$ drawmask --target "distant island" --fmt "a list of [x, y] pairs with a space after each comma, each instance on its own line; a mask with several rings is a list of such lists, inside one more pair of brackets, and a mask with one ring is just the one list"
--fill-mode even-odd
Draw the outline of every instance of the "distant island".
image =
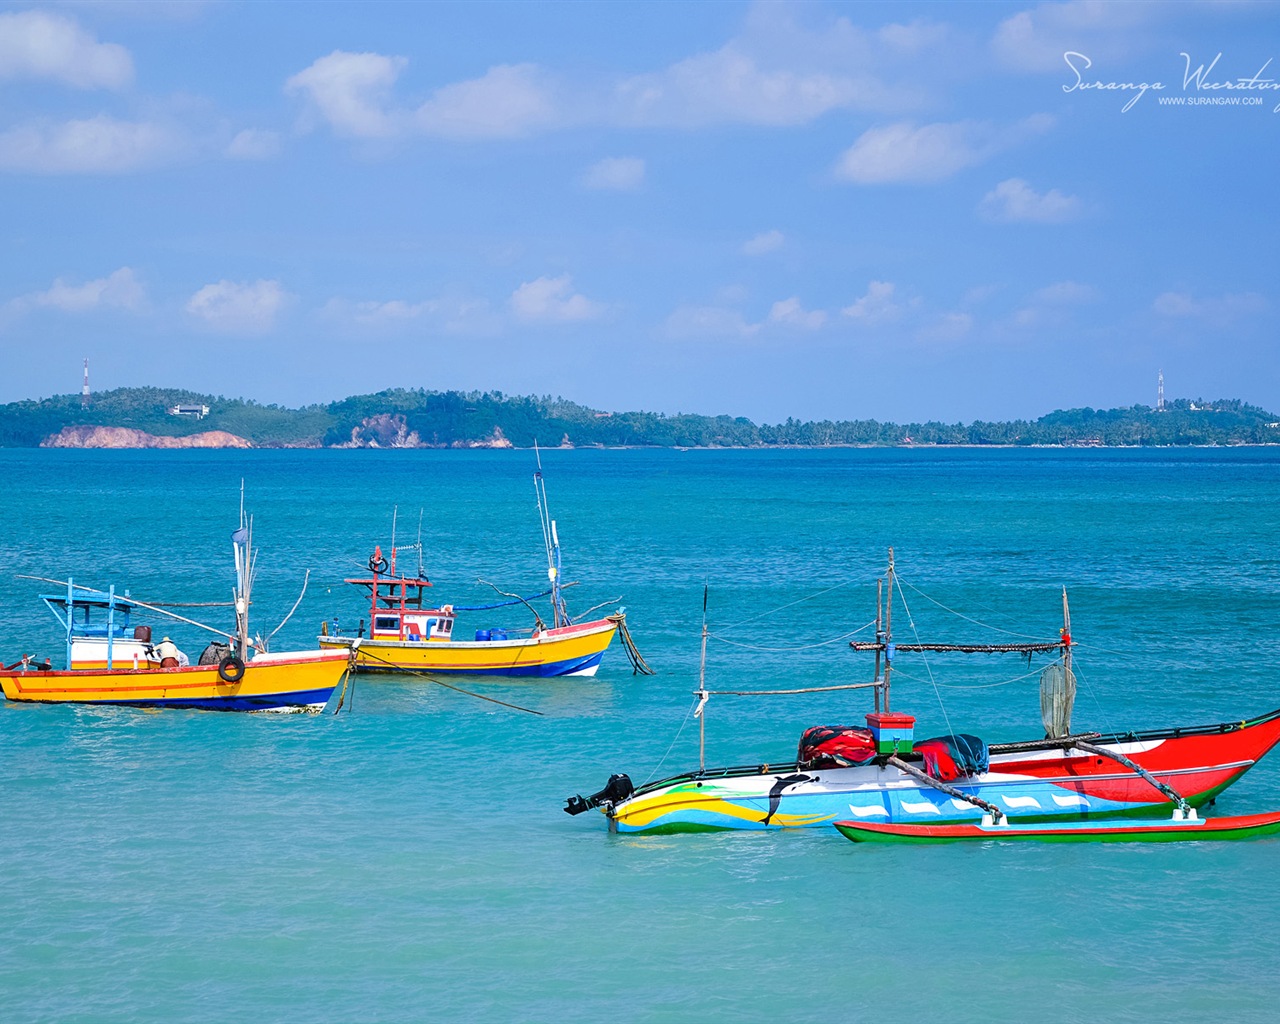
[[0, 405], [0, 447], [146, 448], [150, 447], [453, 448], [567, 447], [782, 447], [995, 445], [1000, 446], [1162, 446], [1280, 444], [1280, 417], [1238, 400], [1171, 400], [1160, 410], [1140, 405], [1112, 410], [1077, 409], [1052, 412], [1033, 421], [898, 424], [873, 420], [801, 421], [759, 425], [744, 417], [599, 411], [558, 398], [505, 396], [501, 393], [394, 389], [296, 409], [173, 389], [120, 388], [92, 396], [87, 405], [77, 393]]

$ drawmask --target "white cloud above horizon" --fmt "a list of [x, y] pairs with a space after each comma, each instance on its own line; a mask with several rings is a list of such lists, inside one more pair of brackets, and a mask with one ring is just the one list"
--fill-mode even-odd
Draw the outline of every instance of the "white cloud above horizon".
[[617, 157], [603, 159], [591, 165], [583, 175], [582, 180], [584, 187], [595, 190], [614, 191], [634, 191], [643, 185], [646, 173], [645, 160], [633, 157]]
[[1155, 3], [1119, 3], [1096, 0], [1071, 0], [1067, 2], [1043, 3], [1010, 16], [998, 25], [991, 42], [992, 51], [1004, 66], [1020, 71], [1041, 72], [1065, 70], [1064, 51], [1086, 49], [1091, 55], [1103, 58], [1115, 58], [1132, 55], [1136, 40], [1140, 42], [1142, 33], [1136, 31], [1166, 16], [1170, 5]]
[[762, 255], [775, 251], [783, 246], [785, 238], [781, 231], [774, 229], [756, 235], [743, 244], [742, 251], [745, 255], [754, 256]]
[[1028, 182], [1020, 178], [1012, 178], [1001, 182], [984, 196], [979, 206], [979, 212], [989, 220], [1008, 223], [1062, 224], [1078, 219], [1084, 209], [1080, 198], [1052, 189], [1045, 193], [1037, 193]]
[[172, 129], [159, 123], [120, 121], [105, 114], [93, 118], [56, 123], [28, 123], [0, 132], [0, 170], [46, 174], [120, 174], [165, 165], [186, 155], [189, 150], [188, 144]]
[[245, 129], [238, 132], [226, 148], [225, 155], [231, 159], [251, 161], [257, 161], [273, 159], [282, 153], [282, 145], [279, 133], [273, 131], [254, 129]]
[[184, 307], [188, 313], [216, 331], [237, 334], [261, 334], [271, 330], [278, 315], [293, 298], [276, 280], [258, 280], [253, 283], [224, 280], [206, 285], [193, 294]]
[[837, 179], [861, 185], [900, 183], [930, 183], [943, 180], [965, 169], [983, 163], [997, 153], [1017, 145], [1027, 138], [1047, 132], [1054, 122], [1049, 115], [1037, 114], [1005, 127], [986, 121], [940, 122], [918, 126], [910, 122], [900, 122], [868, 129], [840, 156], [834, 172]]
[[287, 95], [302, 95], [338, 136], [356, 138], [384, 138], [395, 134], [399, 126], [399, 119], [386, 110], [394, 84], [408, 62], [405, 57], [389, 57], [374, 53], [358, 53], [335, 50], [286, 80], [284, 90]]
[[420, 133], [432, 137], [458, 139], [507, 139], [525, 137], [537, 130], [559, 126], [561, 115], [552, 87], [544, 71], [532, 63], [493, 66], [481, 77], [450, 84], [439, 89], [413, 113], [413, 124]]
[[134, 74], [132, 58], [127, 49], [117, 44], [99, 42], [74, 19], [61, 14], [36, 9], [12, 13], [0, 13], [0, 78], [53, 81], [79, 89], [99, 89], [120, 90], [131, 84]]
[[579, 322], [597, 318], [603, 314], [604, 307], [573, 291], [571, 277], [567, 274], [555, 278], [543, 277], [519, 285], [510, 297], [511, 308], [518, 319], [529, 322], [560, 323]]
[[771, 325], [780, 325], [799, 328], [812, 331], [820, 329], [826, 325], [828, 317], [824, 310], [805, 310], [797, 296], [773, 303], [766, 322]]
[[895, 320], [901, 315], [902, 308], [895, 300], [895, 285], [890, 282], [871, 280], [867, 292], [853, 303], [841, 310], [842, 316], [852, 319], [857, 323], [871, 326]]
[[1152, 310], [1167, 320], [1197, 320], [1220, 325], [1265, 312], [1270, 306], [1265, 296], [1254, 292], [1234, 293], [1198, 298], [1194, 297], [1188, 290], [1163, 292], [1152, 302]]
[[126, 265], [107, 276], [77, 284], [70, 283], [59, 276], [46, 291], [28, 294], [12, 301], [10, 305], [17, 309], [46, 308], [75, 313], [112, 308], [135, 312], [142, 309], [146, 301], [145, 289], [132, 269]]

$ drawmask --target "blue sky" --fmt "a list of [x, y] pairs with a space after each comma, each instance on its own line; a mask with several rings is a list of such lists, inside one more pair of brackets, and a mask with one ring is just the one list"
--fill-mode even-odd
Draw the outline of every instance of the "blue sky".
[[77, 391], [85, 356], [96, 389], [149, 383], [294, 405], [397, 386], [560, 395], [598, 408], [729, 413], [754, 418], [1007, 419], [1066, 407], [1153, 404], [1158, 369], [1170, 396], [1237, 397], [1279, 411], [1280, 12], [1274, 4], [747, 4], [184, 4], [52, 4], [0, 4], [0, 401]]

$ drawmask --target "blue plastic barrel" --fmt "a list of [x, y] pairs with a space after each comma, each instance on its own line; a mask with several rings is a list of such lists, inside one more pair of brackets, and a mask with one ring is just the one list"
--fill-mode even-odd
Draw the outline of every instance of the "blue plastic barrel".
[[491, 641], [491, 631], [487, 629], [477, 629], [475, 633], [475, 641]]

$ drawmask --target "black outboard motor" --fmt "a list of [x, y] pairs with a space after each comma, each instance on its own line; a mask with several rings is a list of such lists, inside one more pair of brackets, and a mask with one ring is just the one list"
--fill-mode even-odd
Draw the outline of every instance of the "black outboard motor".
[[629, 798], [635, 791], [628, 774], [615, 774], [610, 776], [606, 785], [602, 790], [588, 797], [577, 795], [567, 798], [564, 811], [571, 815], [576, 815], [605, 804], [615, 805]]

